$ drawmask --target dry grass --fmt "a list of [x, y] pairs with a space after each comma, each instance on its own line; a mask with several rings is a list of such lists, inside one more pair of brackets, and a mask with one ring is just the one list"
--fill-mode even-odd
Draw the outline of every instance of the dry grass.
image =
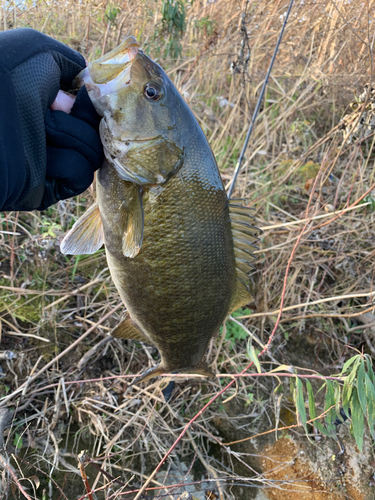
[[[257, 271], [254, 275], [255, 302], [249, 306], [253, 314], [242, 314], [248, 333], [257, 348], [267, 343], [279, 310], [286, 267], [295, 243], [300, 238], [289, 270], [282, 317], [269, 353], [261, 362], [266, 371], [279, 363], [313, 369], [327, 375], [338, 372], [355, 348], [375, 355], [374, 344], [375, 177], [372, 129], [351, 144], [337, 126], [352, 99], [372, 77], [372, 55], [374, 2], [306, 2], [296, 0], [234, 195], [244, 197], [255, 208], [259, 226], [263, 228]], [[133, 498], [129, 491], [140, 487], [192, 417], [222, 387], [223, 376], [213, 383], [199, 380], [179, 383], [170, 403], [164, 403], [159, 381], [125, 392], [128, 378], [157, 362], [155, 349], [132, 342], [108, 341], [106, 335], [122, 315], [120, 301], [109, 276], [103, 251], [89, 257], [67, 259], [59, 253], [59, 241], [72, 223], [94, 199], [92, 190], [41, 214], [2, 213], [0, 299], [3, 352], [1, 362], [0, 394], [4, 397], [1, 408], [10, 407], [11, 424], [5, 431], [6, 449], [4, 478], [12, 476], [17, 483], [3, 481], [2, 498], [9, 498], [17, 486], [25, 498], [79, 498], [85, 491], [77, 472], [77, 454], [84, 449], [96, 461], [86, 467], [91, 488], [98, 489], [98, 498]], [[287, 7], [286, 0], [258, 2], [197, 0], [187, 10], [187, 26], [182, 42], [182, 55], [176, 59], [163, 56], [168, 43], [161, 33], [160, 2], [130, 1], [119, 4], [37, 0], [28, 2], [7, 2], [1, 6], [0, 29], [30, 26], [60, 39], [91, 59], [114, 47], [129, 33], [139, 37], [143, 46], [165, 67], [195, 113], [214, 150], [225, 184], [229, 184]], [[239, 378], [224, 398], [233, 398], [210, 406], [179, 443], [162, 470], [149, 484], [157, 498], [181, 498], [183, 480], [196, 483], [194, 496], [203, 498], [201, 490], [214, 490], [219, 499], [234, 499], [232, 484], [281, 488], [250, 468], [253, 457], [241, 455], [225, 445], [217, 430], [228, 415], [239, 439], [275, 427], [274, 402], [270, 396], [276, 384], [273, 378]], [[218, 374], [239, 373], [249, 362], [245, 339], [231, 342], [224, 333], [212, 342], [207, 359]], [[231, 75], [230, 64], [236, 60], [241, 42], [240, 21], [246, 7], [251, 55], [247, 74]], [[119, 7], [115, 23], [107, 21], [108, 8]]]

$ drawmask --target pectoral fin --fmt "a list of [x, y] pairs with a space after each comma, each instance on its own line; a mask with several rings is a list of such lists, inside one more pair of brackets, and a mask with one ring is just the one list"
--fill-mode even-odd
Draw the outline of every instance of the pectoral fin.
[[60, 249], [63, 254], [75, 255], [92, 254], [101, 248], [104, 242], [103, 226], [98, 205], [94, 204], [78, 219], [69, 232], [65, 236], [60, 245]]
[[129, 191], [130, 195], [127, 201], [127, 221], [122, 240], [122, 249], [124, 257], [134, 258], [140, 251], [143, 239], [144, 221], [144, 215], [141, 194], [141, 188], [135, 184], [133, 184], [133, 189]]
[[142, 331], [133, 321], [129, 315], [126, 315], [125, 319], [120, 322], [111, 332], [110, 335], [116, 338], [137, 340], [138, 341], [153, 345], [152, 341], [146, 337]]

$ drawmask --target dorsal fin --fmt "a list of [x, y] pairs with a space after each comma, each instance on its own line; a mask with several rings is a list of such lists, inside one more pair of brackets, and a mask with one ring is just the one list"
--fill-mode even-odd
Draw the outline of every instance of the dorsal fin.
[[257, 237], [262, 231], [254, 225], [255, 220], [252, 214], [252, 209], [240, 204], [240, 200], [229, 200], [229, 209], [236, 261], [237, 285], [236, 293], [232, 300], [229, 314], [253, 300], [250, 290], [250, 282], [249, 275], [255, 267], [253, 263], [257, 258], [253, 253], [257, 248], [256, 243], [260, 239]]

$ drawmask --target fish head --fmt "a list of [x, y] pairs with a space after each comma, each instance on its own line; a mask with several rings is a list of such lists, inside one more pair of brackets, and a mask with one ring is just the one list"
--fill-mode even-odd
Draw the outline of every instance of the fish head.
[[190, 116], [190, 111], [171, 81], [162, 68], [143, 53], [134, 37], [127, 37], [121, 45], [101, 58], [91, 63], [76, 77], [78, 87], [85, 85], [98, 114], [103, 117], [100, 124], [100, 134], [106, 158], [111, 165], [115, 167], [120, 178], [141, 185], [163, 184], [183, 166], [186, 137], [182, 130], [186, 127], [184, 117]]

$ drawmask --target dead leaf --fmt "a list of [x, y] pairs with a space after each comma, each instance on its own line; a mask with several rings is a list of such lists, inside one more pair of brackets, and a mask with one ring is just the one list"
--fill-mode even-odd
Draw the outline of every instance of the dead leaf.
[[206, 496], [206, 500], [217, 500], [219, 497], [212, 491], [208, 490], [207, 489], [205, 493]]
[[40, 481], [38, 477], [39, 476], [34, 475], [32, 477], [31, 475], [28, 479], [34, 482], [35, 484], [36, 489], [38, 489], [40, 485]]

